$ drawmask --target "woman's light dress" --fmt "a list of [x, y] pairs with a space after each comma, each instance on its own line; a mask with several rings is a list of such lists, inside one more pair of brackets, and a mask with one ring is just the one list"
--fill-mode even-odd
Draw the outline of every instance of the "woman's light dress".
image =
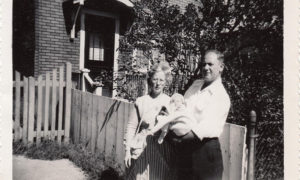
[[[153, 136], [148, 136], [146, 140], [147, 145], [137, 160], [133, 160], [131, 166], [127, 170], [126, 176], [126, 180], [172, 180], [176, 179], [176, 158], [174, 148], [168, 141], [165, 141], [161, 144], [158, 143], [158, 139], [160, 131]], [[160, 94], [158, 97], [154, 98], [148, 95], [143, 96], [138, 98], [135, 103], [136, 111], [131, 113], [131, 117], [128, 124], [126, 136], [126, 141], [129, 142], [134, 135], [138, 126], [140, 126], [139, 131], [140, 132], [144, 130], [151, 129], [155, 125], [156, 117], [163, 106], [168, 107], [170, 101], [170, 97], [164, 94]]]

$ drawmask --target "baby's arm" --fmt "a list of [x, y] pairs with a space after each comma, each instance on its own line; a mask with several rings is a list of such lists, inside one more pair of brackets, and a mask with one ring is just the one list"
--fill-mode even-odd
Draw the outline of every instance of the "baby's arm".
[[159, 116], [161, 115], [157, 116], [158, 123], [150, 130], [151, 135], [152, 134], [154, 134], [166, 125], [171, 121], [172, 121], [171, 117], [170, 119], [169, 116]]
[[174, 112], [174, 113], [168, 116], [157, 116], [158, 122], [151, 130], [150, 133], [153, 134], [160, 130], [162, 128], [166, 125], [174, 120], [178, 121], [178, 122], [182, 121], [181, 119], [182, 117], [186, 117], [187, 116], [186, 113], [181, 112], [183, 111], [177, 111], [179, 112]]

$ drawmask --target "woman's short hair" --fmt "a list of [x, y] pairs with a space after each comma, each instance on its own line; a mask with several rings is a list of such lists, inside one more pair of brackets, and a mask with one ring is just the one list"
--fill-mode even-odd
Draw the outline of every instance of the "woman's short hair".
[[166, 84], [169, 85], [172, 81], [171, 67], [170, 67], [169, 63], [165, 61], [162, 61], [153, 65], [152, 66], [148, 72], [147, 77], [147, 82], [150, 86], [150, 81], [154, 74], [161, 71], [164, 72], [166, 79]]

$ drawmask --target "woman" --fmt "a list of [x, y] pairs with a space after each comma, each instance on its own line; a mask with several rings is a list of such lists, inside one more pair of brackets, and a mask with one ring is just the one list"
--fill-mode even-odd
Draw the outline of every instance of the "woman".
[[153, 65], [151, 69], [148, 73], [148, 77], [147, 81], [149, 89], [149, 93], [148, 94], [138, 98], [135, 103], [135, 108], [131, 112], [129, 121], [127, 127], [125, 138], [125, 147], [126, 151], [125, 160], [125, 164], [127, 168], [126, 179], [129, 180], [135, 179], [139, 180], [143, 179], [158, 180], [162, 180], [175, 179], [175, 174], [176, 172], [173, 166], [175, 164], [173, 155], [174, 153], [173, 149], [167, 141], [162, 144], [158, 144], [158, 138], [160, 133], [157, 133], [153, 136], [147, 136], [146, 140], [146, 144], [139, 156], [134, 156], [131, 145], [134, 139], [136, 134], [148, 131], [153, 128], [156, 122], [156, 118], [163, 106], [167, 107], [170, 101], [170, 97], [163, 93], [164, 86], [171, 80], [171, 70], [169, 64], [165, 62], [161, 62], [161, 63]]

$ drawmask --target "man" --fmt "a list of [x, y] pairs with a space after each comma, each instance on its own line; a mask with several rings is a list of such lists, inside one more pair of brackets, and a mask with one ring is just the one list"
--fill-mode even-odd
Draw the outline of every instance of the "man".
[[[194, 82], [186, 92], [184, 96], [187, 104], [187, 107], [196, 121], [194, 124], [191, 124], [191, 130], [184, 136], [173, 138], [177, 145], [179, 160], [178, 164], [179, 172], [179, 179], [215, 180], [222, 180], [223, 164], [221, 150], [219, 140], [218, 138], [222, 132], [230, 107], [230, 100], [221, 80], [221, 75], [224, 68], [224, 58], [223, 54], [215, 50], [208, 50], [205, 55], [202, 69], [203, 75], [203, 79], [195, 80]], [[175, 126], [171, 125], [170, 129], [174, 130]]]

